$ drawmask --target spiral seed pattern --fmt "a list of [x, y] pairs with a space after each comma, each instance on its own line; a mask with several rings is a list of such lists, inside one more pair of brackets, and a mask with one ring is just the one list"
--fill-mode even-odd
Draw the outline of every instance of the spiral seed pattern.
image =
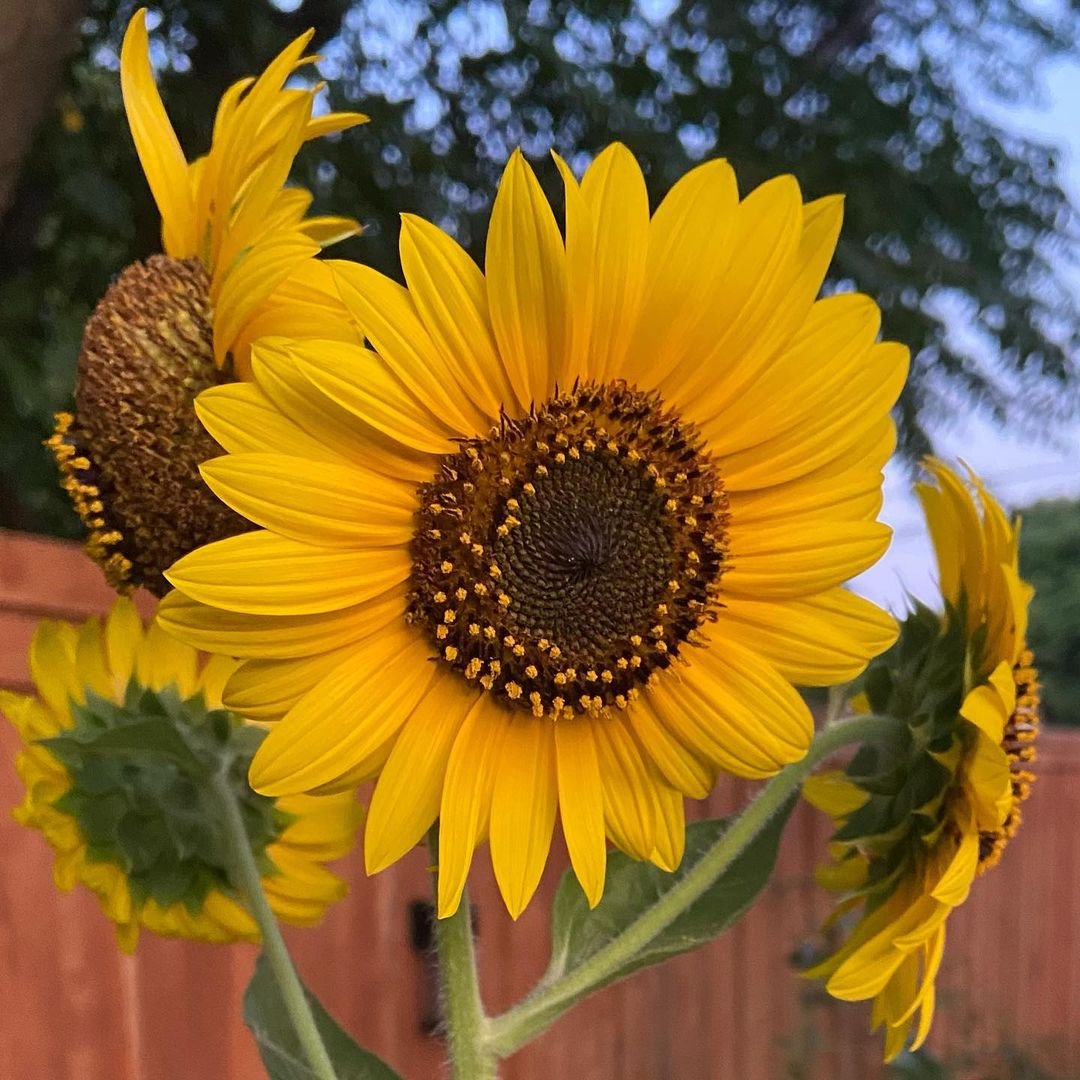
[[444, 459], [437, 477], [420, 488], [419, 526], [414, 540], [409, 620], [427, 627], [444, 661], [484, 688], [537, 716], [625, 707], [639, 686], [672, 663], [704, 620], [715, 617], [719, 581], [726, 567], [727, 502], [722, 483], [697, 430], [666, 410], [659, 396], [618, 383], [581, 385], [555, 396], [518, 421], [505, 417], [486, 439], [464, 440], [461, 451]]

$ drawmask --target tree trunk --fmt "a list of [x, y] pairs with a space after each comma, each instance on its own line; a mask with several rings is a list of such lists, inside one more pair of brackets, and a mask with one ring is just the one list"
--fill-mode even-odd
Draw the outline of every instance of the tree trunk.
[[76, 41], [76, 22], [87, 6], [86, 0], [5, 0], [3, 16], [0, 20], [0, 84], [4, 101], [0, 109], [0, 220], [8, 209], [13, 196], [20, 166], [29, 146], [33, 134], [49, 102], [62, 61]]

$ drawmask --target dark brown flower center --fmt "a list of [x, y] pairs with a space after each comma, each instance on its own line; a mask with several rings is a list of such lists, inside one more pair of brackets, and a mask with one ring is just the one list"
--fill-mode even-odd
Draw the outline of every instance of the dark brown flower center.
[[665, 409], [659, 397], [616, 383], [600, 386], [590, 383], [553, 397], [520, 420], [505, 418], [486, 438], [465, 440], [459, 453], [446, 457], [436, 478], [420, 488], [420, 521], [414, 541], [409, 619], [428, 629], [442, 658], [470, 680], [537, 715], [623, 706], [653, 672], [667, 667], [703, 621], [714, 616], [720, 578], [725, 568], [727, 504], [723, 486], [697, 430]]
[[1008, 816], [999, 831], [980, 831], [978, 869], [980, 873], [997, 864], [1008, 842], [1017, 832], [1022, 820], [1020, 805], [1028, 798], [1035, 776], [1030, 767], [1036, 756], [1035, 741], [1039, 730], [1041, 701], [1037, 670], [1033, 667], [1034, 657], [1030, 650], [1025, 650], [1012, 671], [1017, 694], [1015, 707], [1004, 728], [1002, 747], [1008, 757], [1011, 772], [1012, 806]]
[[141, 585], [160, 596], [169, 588], [161, 573], [181, 556], [206, 543], [245, 531], [252, 526], [215, 498], [199, 477], [198, 465], [221, 452], [194, 415], [193, 400], [200, 391], [225, 379], [214, 363], [209, 280], [198, 259], [179, 260], [159, 255], [126, 268], [102, 298], [87, 324], [82, 341], [75, 393], [76, 415], [61, 414], [50, 446], [60, 467], [64, 485], [88, 531], [87, 550], [103, 568], [111, 586], [126, 592]]

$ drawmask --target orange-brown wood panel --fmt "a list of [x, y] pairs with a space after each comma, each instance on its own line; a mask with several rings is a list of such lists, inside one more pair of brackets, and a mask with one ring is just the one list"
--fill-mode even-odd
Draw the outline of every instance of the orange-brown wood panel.
[[[133, 959], [118, 953], [110, 927], [86, 891], [61, 896], [52, 883], [50, 854], [42, 837], [16, 826], [9, 813], [22, 794], [13, 770], [14, 732], [0, 722], [0, 1076], [6, 1080], [254, 1080], [264, 1075], [238, 1012], [256, 950], [249, 946], [219, 947], [144, 937]], [[771, 1080], [795, 1075], [812, 1080], [873, 1080], [882, 1076], [879, 1036], [867, 1033], [869, 1010], [833, 1001], [794, 973], [789, 957], [800, 944], [813, 940], [830, 900], [812, 881], [829, 833], [824, 817], [800, 805], [786, 831], [774, 880], [738, 927], [708, 947], [601, 991], [502, 1067], [503, 1080]], [[1080, 874], [1080, 732], [1048, 731], [1041, 740], [1038, 780], [1021, 833], [999, 867], [977, 882], [970, 901], [951, 918], [932, 1047], [957, 1065], [960, 1080], [999, 1076], [1003, 1048], [1018, 1048], [1044, 1067], [1070, 1076], [1080, 1058]], [[338, 864], [352, 890], [317, 929], [287, 933], [302, 975], [346, 1029], [387, 1059], [408, 1080], [445, 1077], [442, 1042], [422, 1026], [432, 1006], [429, 965], [411, 944], [410, 904], [428, 900], [431, 885], [426, 852], [418, 850], [376, 879], [364, 878], [357, 853]], [[40, 615], [79, 617], [106, 610], [113, 597], [75, 545], [0, 533], [0, 685], [26, 687], [25, 646]], [[559, 839], [533, 904], [515, 924], [500, 903], [485, 852], [480, 852], [470, 885], [477, 911], [479, 960], [488, 1009], [504, 1009], [534, 983], [546, 964], [548, 911], [567, 857]], [[753, 786], [723, 780], [706, 804], [689, 807], [690, 818], [731, 813], [749, 799]]]
[[40, 617], [35, 613], [0, 609], [0, 687], [27, 692], [32, 686], [27, 658], [31, 638]]

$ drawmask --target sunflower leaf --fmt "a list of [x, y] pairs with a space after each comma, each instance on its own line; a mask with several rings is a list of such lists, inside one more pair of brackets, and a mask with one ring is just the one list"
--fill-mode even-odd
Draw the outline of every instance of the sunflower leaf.
[[[692, 823], [687, 827], [685, 856], [678, 870], [672, 874], [617, 852], [609, 853], [605, 888], [599, 904], [591, 910], [573, 872], [564, 875], [553, 906], [552, 959], [546, 981], [557, 980], [586, 965], [589, 959], [620, 936], [701, 859], [728, 829], [732, 819], [716, 819]], [[718, 936], [745, 913], [768, 880], [775, 863], [781, 834], [796, 800], [793, 796], [705, 893], [616, 971], [588, 987], [581, 996], [647, 966], [696, 948]]]
[[[280, 991], [265, 954], [260, 954], [245, 995], [243, 1009], [245, 1022], [255, 1039], [270, 1080], [317, 1080], [317, 1075], [309, 1065], [284, 1004]], [[337, 1080], [400, 1080], [398, 1074], [376, 1056], [357, 1045], [329, 1014], [309, 991], [305, 990], [316, 1024], [332, 1063]]]

